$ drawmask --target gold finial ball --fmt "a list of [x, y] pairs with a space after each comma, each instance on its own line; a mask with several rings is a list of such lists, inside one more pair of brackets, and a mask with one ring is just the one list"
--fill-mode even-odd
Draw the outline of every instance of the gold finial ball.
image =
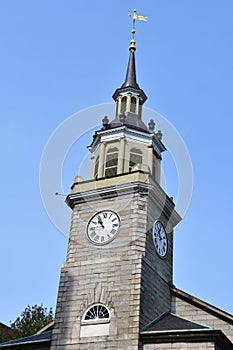
[[134, 9], [134, 13], [136, 13], [136, 11], [138, 10]]
[[130, 42], [130, 45], [129, 50], [134, 50], [135, 52], [136, 48], [136, 43], [134, 39], [133, 38]]
[[132, 34], [135, 34], [136, 32], [136, 30], [134, 29], [132, 29]]

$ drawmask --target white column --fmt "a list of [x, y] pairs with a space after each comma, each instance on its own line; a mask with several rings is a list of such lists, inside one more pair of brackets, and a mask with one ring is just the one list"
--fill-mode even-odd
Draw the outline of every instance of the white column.
[[126, 112], [130, 112], [131, 99], [131, 95], [128, 94], [127, 97]]

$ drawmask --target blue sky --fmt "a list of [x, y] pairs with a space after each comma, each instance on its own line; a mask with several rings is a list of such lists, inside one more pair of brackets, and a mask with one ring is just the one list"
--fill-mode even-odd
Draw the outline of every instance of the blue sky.
[[[42, 303], [48, 307], [55, 306], [61, 265], [65, 260], [68, 239], [58, 231], [45, 212], [40, 195], [39, 172], [43, 150], [55, 129], [71, 115], [90, 106], [111, 102], [112, 93], [123, 83], [127, 63], [131, 24], [128, 13], [137, 8], [138, 13], [149, 16], [149, 21], [137, 23], [137, 49], [136, 53], [138, 82], [148, 96], [147, 107], [157, 111], [173, 124], [183, 139], [192, 159], [194, 178], [193, 196], [187, 214], [175, 232], [174, 281], [176, 286], [233, 314], [232, 294], [233, 282], [231, 272], [233, 268], [232, 253], [233, 240], [232, 235], [233, 179], [232, 154], [233, 106], [232, 102], [233, 88], [233, 4], [231, 0], [216, 1], [156, 0], [87, 1], [35, 0], [8, 1], [2, 0], [0, 6], [0, 39], [1, 51], [0, 60], [1, 94], [0, 112], [1, 118], [1, 146], [0, 150], [1, 172], [1, 243], [0, 247], [1, 291], [0, 321], [7, 324], [21, 313], [27, 305]], [[82, 159], [87, 152], [85, 147], [90, 141], [89, 136], [73, 147], [65, 160], [62, 172], [63, 192], [67, 193]], [[177, 176], [168, 153], [163, 159], [168, 194], [177, 196]], [[64, 197], [55, 197], [60, 202]]]

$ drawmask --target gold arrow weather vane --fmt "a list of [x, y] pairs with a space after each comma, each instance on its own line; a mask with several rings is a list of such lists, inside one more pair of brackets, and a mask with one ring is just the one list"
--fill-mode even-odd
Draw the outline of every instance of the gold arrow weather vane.
[[132, 14], [128, 14], [128, 16], [132, 17], [134, 21], [137, 20], [147, 21], [148, 19], [148, 17], [146, 16], [139, 15], [136, 13], [136, 9], [134, 9], [134, 13]]
[[147, 21], [148, 19], [148, 17], [146, 16], [139, 15], [136, 13], [136, 9], [134, 9], [134, 13], [132, 14], [128, 14], [128, 16], [130, 16], [133, 20], [132, 38], [132, 41], [131, 39], [129, 50], [131, 50], [131, 49], [135, 51], [136, 49], [136, 43], [134, 39], [134, 34], [136, 33], [135, 26], [135, 22], [136, 20], [143, 21]]

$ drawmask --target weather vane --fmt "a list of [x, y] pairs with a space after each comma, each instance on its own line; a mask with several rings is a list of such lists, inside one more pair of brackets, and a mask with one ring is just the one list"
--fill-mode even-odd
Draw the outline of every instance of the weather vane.
[[133, 21], [132, 37], [134, 40], [134, 35], [136, 31], [135, 28], [135, 21], [138, 20], [143, 21], [147, 21], [148, 19], [148, 17], [146, 16], [139, 15], [136, 13], [136, 9], [134, 9], [134, 13], [132, 14], [128, 14], [128, 16], [132, 17]]

